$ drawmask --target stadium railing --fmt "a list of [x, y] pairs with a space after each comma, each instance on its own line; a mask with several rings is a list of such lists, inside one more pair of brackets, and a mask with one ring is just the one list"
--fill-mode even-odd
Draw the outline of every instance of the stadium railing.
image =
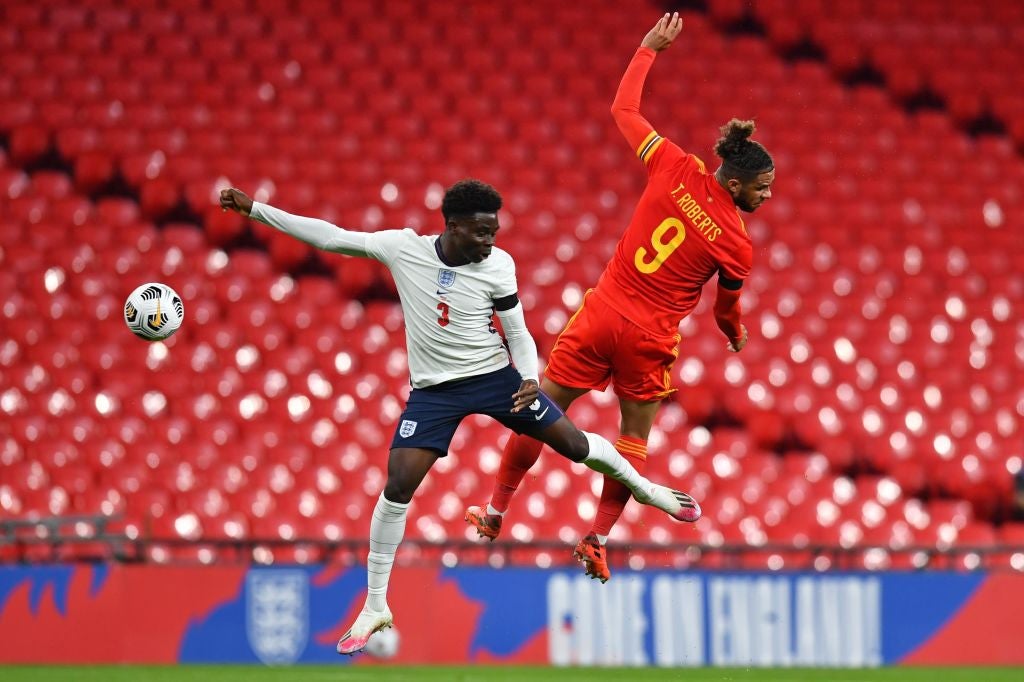
[[[118, 529], [118, 518], [100, 515], [68, 515], [36, 518], [0, 520], [0, 565], [103, 561], [184, 565], [237, 564], [330, 564], [355, 565], [364, 562], [368, 539], [277, 538], [211, 539], [156, 538]], [[977, 570], [1024, 571], [1024, 546], [1012, 544], [961, 545], [945, 548], [921, 544], [893, 547], [875, 544], [842, 545], [809, 543], [805, 545], [770, 543], [760, 545], [681, 543], [677, 546], [633, 541], [616, 546], [612, 564], [618, 560], [620, 569], [679, 570], [694, 568], [714, 570], [808, 570], [812, 571], [847, 570]], [[573, 564], [569, 546], [559, 541], [500, 541], [484, 544], [468, 540], [433, 542], [420, 539], [406, 539], [396, 559], [402, 565], [484, 565], [496, 568], [508, 566], [560, 567]]]

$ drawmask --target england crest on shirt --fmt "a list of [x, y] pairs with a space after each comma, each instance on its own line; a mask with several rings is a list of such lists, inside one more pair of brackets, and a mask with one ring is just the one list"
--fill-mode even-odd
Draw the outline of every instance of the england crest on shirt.
[[445, 269], [440, 269], [438, 273], [438, 285], [443, 288], [449, 288], [453, 286], [456, 278], [456, 271]]

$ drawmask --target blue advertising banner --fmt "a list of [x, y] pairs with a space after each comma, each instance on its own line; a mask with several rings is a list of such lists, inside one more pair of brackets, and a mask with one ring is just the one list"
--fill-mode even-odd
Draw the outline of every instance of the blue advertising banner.
[[[345, 666], [380, 657], [404, 663], [512, 662], [555, 665], [648, 666], [811, 666], [868, 667], [909, 663], [1023, 664], [1024, 575], [972, 573], [754, 573], [622, 571], [603, 586], [574, 571], [521, 568], [399, 568], [393, 576], [389, 602], [395, 615], [395, 628], [373, 637], [365, 657], [338, 657], [333, 647], [360, 609], [365, 595], [365, 567], [177, 567], [142, 565], [0, 566], [0, 662], [223, 662], [280, 664], [333, 662]], [[56, 639], [66, 643], [61, 647], [45, 646]]]

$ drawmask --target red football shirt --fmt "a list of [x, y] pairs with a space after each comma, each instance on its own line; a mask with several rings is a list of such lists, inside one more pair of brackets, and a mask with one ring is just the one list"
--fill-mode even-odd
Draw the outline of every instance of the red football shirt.
[[640, 94], [644, 79], [654, 57], [652, 49], [640, 48], [632, 60], [620, 86], [613, 109], [617, 124], [648, 169], [648, 182], [629, 224], [596, 287], [596, 293], [632, 322], [654, 332], [674, 334], [679, 323], [698, 304], [704, 284], [719, 271], [728, 279], [743, 280], [749, 275], [752, 263], [752, 243], [730, 194], [719, 184], [700, 159], [660, 136], [639, 113]]

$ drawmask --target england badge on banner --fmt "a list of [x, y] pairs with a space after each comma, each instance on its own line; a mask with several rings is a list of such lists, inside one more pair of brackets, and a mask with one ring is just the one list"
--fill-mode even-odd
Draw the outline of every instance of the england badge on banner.
[[301, 656], [307, 645], [309, 626], [309, 587], [307, 574], [299, 570], [251, 570], [246, 577], [246, 626], [249, 643], [259, 660], [268, 665], [292, 664]]

